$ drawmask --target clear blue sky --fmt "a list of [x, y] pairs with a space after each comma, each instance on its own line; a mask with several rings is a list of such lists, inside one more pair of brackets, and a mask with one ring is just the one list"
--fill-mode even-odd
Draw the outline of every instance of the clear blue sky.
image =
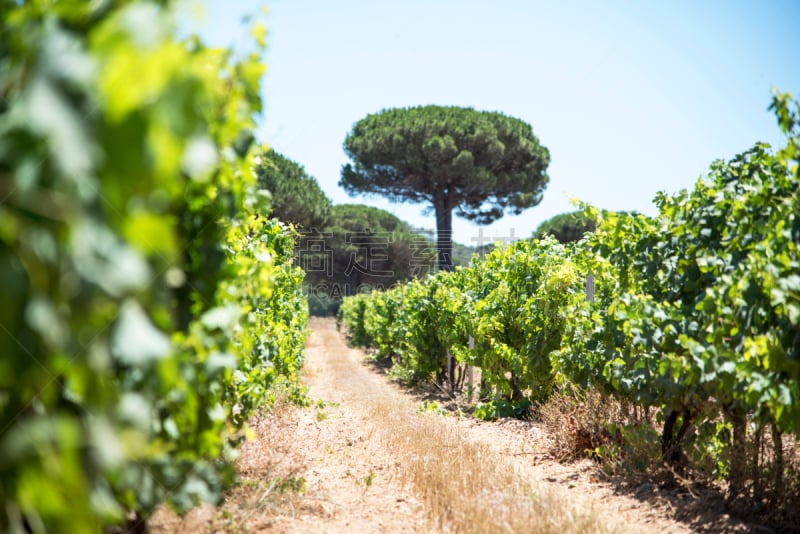
[[[776, 144], [782, 139], [772, 114], [767, 111], [773, 86], [800, 97], [800, 1], [551, 1], [361, 0], [288, 0], [228, 2], [206, 0], [206, 18], [201, 31], [212, 44], [228, 45], [242, 41], [241, 15], [267, 5], [268, 48], [265, 57], [268, 68], [264, 83], [265, 114], [258, 138], [303, 165], [335, 203], [359, 202], [385, 208], [417, 227], [434, 228], [433, 216], [423, 214], [424, 205], [394, 204], [376, 197], [350, 197], [338, 187], [340, 167], [347, 161], [341, 144], [355, 121], [382, 108], [427, 104], [456, 105], [499, 111], [526, 120], [551, 154], [550, 182], [541, 204], [517, 216], [507, 216], [483, 230], [490, 237], [527, 236], [546, 218], [573, 209], [569, 201], [572, 196], [606, 209], [656, 213], [651, 201], [657, 191], [673, 192], [691, 186], [714, 159], [729, 158], [760, 141]], [[455, 240], [469, 245], [479, 230], [468, 221], [454, 219]]]

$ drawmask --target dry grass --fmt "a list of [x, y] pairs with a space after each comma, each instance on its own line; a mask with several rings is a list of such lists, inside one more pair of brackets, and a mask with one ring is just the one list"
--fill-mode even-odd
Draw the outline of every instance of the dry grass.
[[320, 513], [307, 508], [315, 504], [303, 499], [305, 481], [300, 475], [305, 469], [290, 452], [295, 443], [293, 437], [298, 423], [296, 415], [299, 408], [283, 400], [278, 400], [269, 413], [261, 412], [250, 421], [248, 426], [254, 435], [242, 445], [240, 458], [236, 463], [239, 480], [237, 484], [226, 493], [224, 503], [219, 507], [202, 505], [190, 511], [184, 516], [179, 516], [164, 507], [160, 508], [148, 523], [152, 532], [186, 533], [205, 532], [246, 532], [265, 529], [280, 529], [273, 519], [284, 516], [293, 517], [303, 513]]
[[619, 407], [593, 392], [587, 392], [583, 400], [579, 400], [575, 395], [556, 392], [542, 405], [537, 410], [536, 414], [551, 437], [550, 451], [557, 460], [562, 461], [584, 458], [592, 451], [613, 441], [614, 437], [609, 430], [608, 422], [619, 420]]
[[298, 407], [284, 402], [278, 402], [269, 414], [263, 412], [250, 421], [250, 428], [256, 433], [255, 438], [243, 444], [241, 455], [236, 467], [241, 481], [226, 498], [226, 505], [234, 504], [246, 516], [250, 512], [264, 513], [269, 510], [275, 514], [296, 515], [302, 507], [302, 494], [305, 490], [305, 481], [301, 475], [306, 470], [306, 466], [299, 462], [291, 450], [295, 445], [294, 436], [298, 423], [296, 415]]
[[518, 474], [512, 464], [484, 445], [469, 441], [460, 429], [448, 418], [432, 414], [414, 414], [396, 409], [386, 400], [375, 400], [372, 412], [381, 428], [383, 444], [397, 460], [400, 479], [411, 487], [441, 530], [447, 532], [474, 533], [527, 532], [531, 533], [604, 532], [608, 531], [594, 510], [571, 506], [565, 496], [531, 485]]
[[633, 471], [642, 473], [656, 471], [660, 465], [659, 439], [652, 418], [642, 410], [638, 410], [593, 390], [576, 392], [556, 392], [542, 405], [538, 407], [535, 414], [541, 422], [551, 439], [550, 452], [560, 462], [589, 457], [600, 460], [607, 471], [616, 471], [624, 465], [624, 469], [629, 475]]
[[689, 442], [685, 444], [685, 463], [678, 472], [661, 461], [660, 428], [653, 415], [592, 390], [555, 394], [535, 412], [550, 438], [548, 450], [560, 463], [588, 457], [597, 460], [606, 474], [623, 476], [617, 480], [627, 487], [635, 487], [641, 483], [654, 482], [665, 488], [686, 489], [696, 502], [682, 508], [681, 515], [691, 523], [713, 525], [715, 520], [728, 514], [749, 521], [760, 521], [780, 531], [795, 531], [800, 518], [800, 440], [791, 436], [782, 436], [783, 489], [776, 492], [774, 483], [776, 464], [771, 427], [764, 428], [758, 440], [751, 427], [747, 435], [744, 473], [748, 478], [741, 494], [732, 495], [727, 481], [723, 480], [715, 470], [719, 461], [730, 462], [727, 450], [720, 450], [716, 456]]

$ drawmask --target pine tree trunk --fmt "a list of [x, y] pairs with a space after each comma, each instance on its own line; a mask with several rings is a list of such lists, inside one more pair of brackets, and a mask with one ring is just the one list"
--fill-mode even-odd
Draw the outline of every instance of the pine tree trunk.
[[442, 189], [434, 193], [434, 205], [437, 228], [437, 239], [438, 269], [441, 271], [453, 271], [452, 250], [452, 206], [446, 190]]

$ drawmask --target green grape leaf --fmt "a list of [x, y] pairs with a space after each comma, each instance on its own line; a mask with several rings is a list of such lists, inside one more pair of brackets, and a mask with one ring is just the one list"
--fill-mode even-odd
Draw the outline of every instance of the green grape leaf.
[[129, 298], [121, 305], [119, 317], [112, 334], [111, 343], [112, 355], [119, 361], [129, 365], [138, 366], [162, 359], [170, 353], [172, 347], [168, 337], [155, 327], [137, 302]]

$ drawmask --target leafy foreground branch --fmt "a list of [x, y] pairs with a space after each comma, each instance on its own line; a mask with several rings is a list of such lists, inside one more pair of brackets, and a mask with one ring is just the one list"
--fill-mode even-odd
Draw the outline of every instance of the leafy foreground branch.
[[[272, 389], [281, 384], [300, 395], [295, 379], [301, 364], [307, 312], [300, 290], [301, 274], [290, 265], [294, 237], [279, 223], [265, 219], [269, 197], [256, 190], [251, 149], [254, 114], [260, 111], [258, 53], [238, 60], [229, 51], [207, 48], [196, 37], [178, 41], [167, 2], [0, 2], [0, 71], [0, 405], [0, 530], [7, 532], [94, 532], [119, 523], [137, 531], [160, 502], [183, 511], [199, 501], [216, 501], [234, 476], [230, 463], [248, 417], [270, 401]], [[263, 47], [263, 27], [255, 26], [254, 37]]]

